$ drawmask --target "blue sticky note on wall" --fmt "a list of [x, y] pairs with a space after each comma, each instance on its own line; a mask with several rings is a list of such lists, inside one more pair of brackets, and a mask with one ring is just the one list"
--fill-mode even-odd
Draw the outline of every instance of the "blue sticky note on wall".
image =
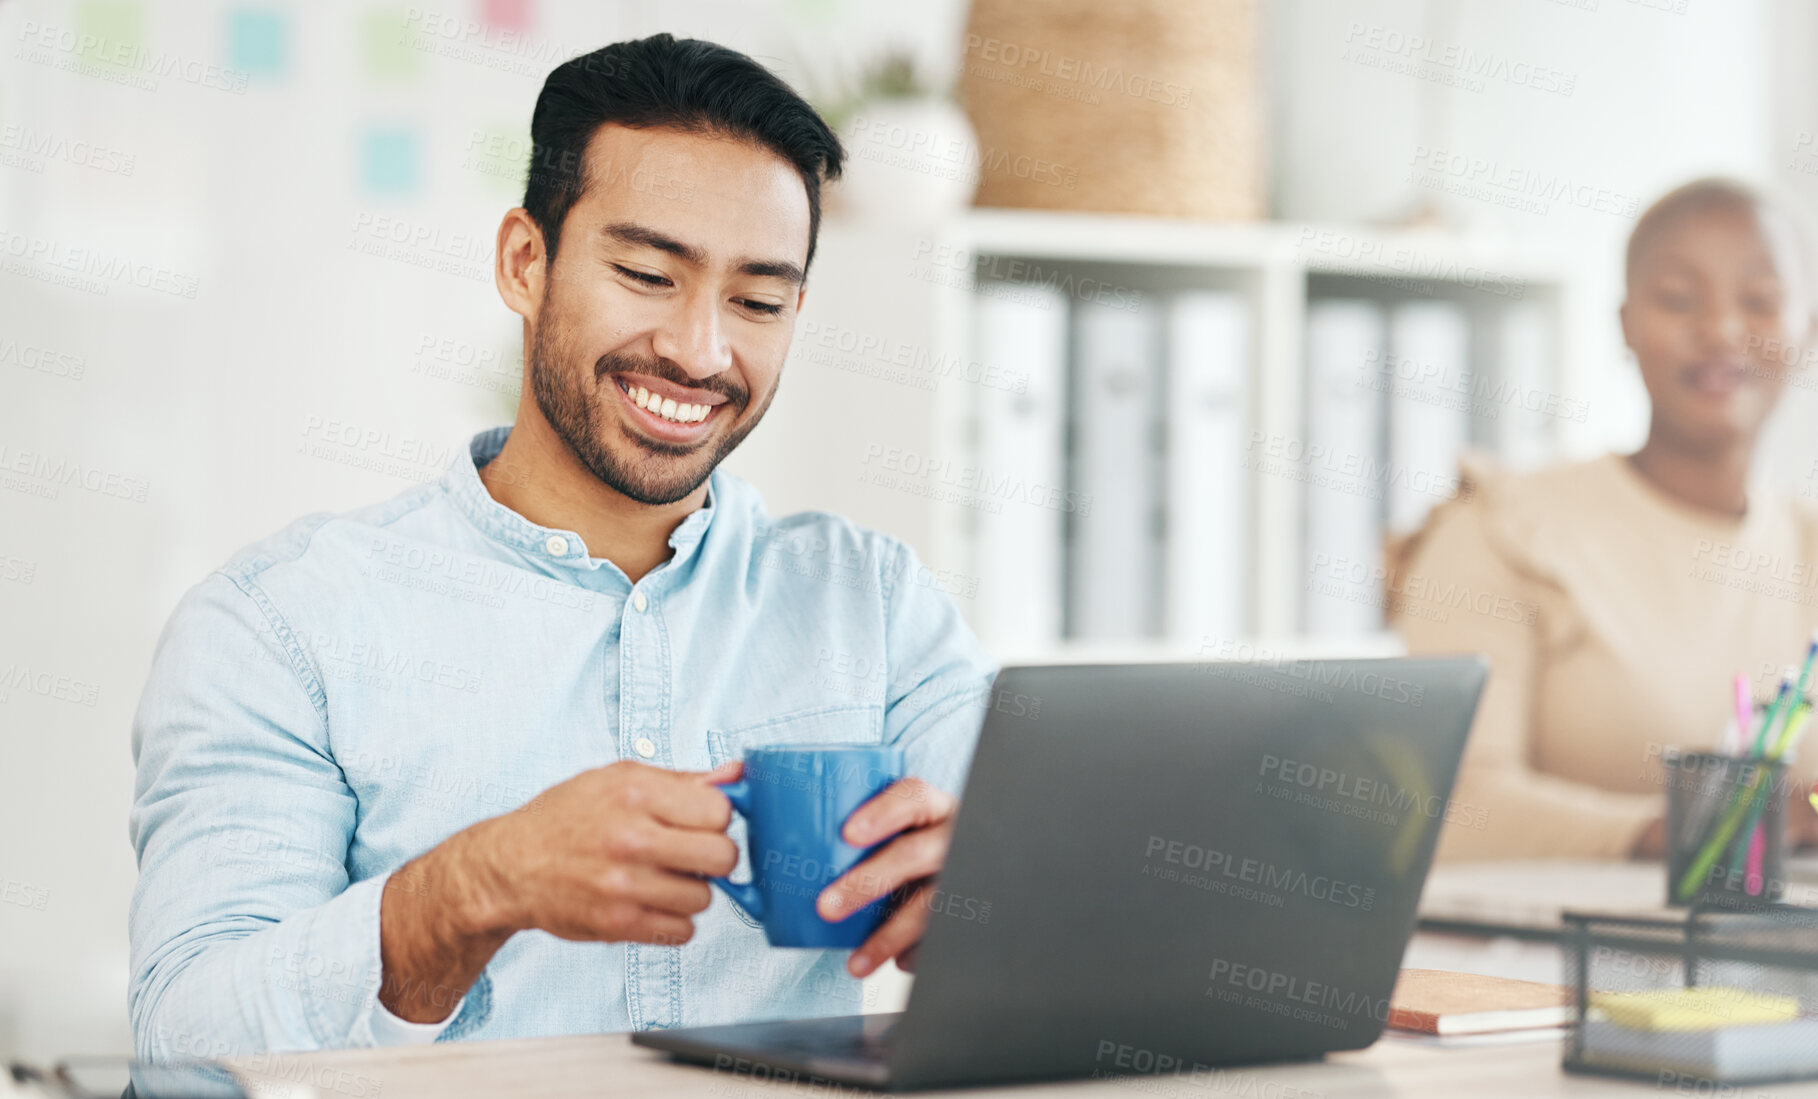
[[253, 76], [280, 76], [287, 67], [288, 29], [285, 16], [280, 12], [262, 8], [236, 7], [228, 11], [228, 67]]
[[362, 140], [362, 173], [366, 188], [375, 193], [391, 195], [408, 194], [416, 190], [419, 182], [419, 143], [416, 133], [409, 128], [369, 128]]

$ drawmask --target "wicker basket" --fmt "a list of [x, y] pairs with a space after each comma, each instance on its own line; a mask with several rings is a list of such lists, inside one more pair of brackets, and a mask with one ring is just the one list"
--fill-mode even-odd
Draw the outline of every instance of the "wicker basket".
[[1102, 211], [1217, 219], [1254, 219], [1264, 215], [1264, 178], [1256, 4], [1251, 0], [974, 0], [962, 56], [961, 97], [979, 137], [980, 182], [975, 205]]

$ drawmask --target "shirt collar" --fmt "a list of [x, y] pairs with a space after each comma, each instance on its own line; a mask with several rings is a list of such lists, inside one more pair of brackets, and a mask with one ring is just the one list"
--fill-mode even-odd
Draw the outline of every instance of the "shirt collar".
[[[581, 537], [573, 531], [539, 526], [497, 502], [479, 478], [479, 469], [498, 456], [512, 428], [507, 424], [474, 435], [467, 450], [458, 452], [439, 483], [455, 506], [481, 533], [530, 557], [562, 565], [597, 568], [610, 562], [589, 556]], [[659, 570], [677, 565], [691, 557], [706, 533], [715, 510], [717, 470], [709, 479], [704, 504], [686, 517], [671, 534], [668, 544], [677, 552]]]

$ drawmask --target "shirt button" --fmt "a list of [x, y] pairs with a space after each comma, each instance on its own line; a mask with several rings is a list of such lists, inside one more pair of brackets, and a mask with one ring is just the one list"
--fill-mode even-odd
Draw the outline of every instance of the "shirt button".
[[642, 591], [638, 591], [633, 594], [632, 601], [632, 605], [637, 611], [642, 612], [646, 610], [648, 605], [648, 601], [645, 595]]
[[633, 746], [638, 755], [646, 759], [652, 758], [656, 750], [654, 743], [648, 737], [640, 737], [635, 741]]
[[569, 548], [567, 540], [559, 535], [552, 535], [546, 540], [545, 547], [549, 554], [559, 557], [567, 554]]

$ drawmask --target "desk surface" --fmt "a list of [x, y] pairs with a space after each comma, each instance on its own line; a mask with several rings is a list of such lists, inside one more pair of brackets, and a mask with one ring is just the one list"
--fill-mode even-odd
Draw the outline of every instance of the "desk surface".
[[[1683, 913], [1683, 909], [1665, 908], [1666, 883], [1664, 868], [1659, 862], [1541, 860], [1443, 864], [1430, 871], [1418, 910], [1424, 927], [1473, 928], [1486, 933], [1523, 934], [1552, 934], [1561, 927], [1560, 913], [1565, 910], [1645, 915]], [[1806, 857], [1790, 861], [1784, 899], [1789, 903], [1818, 908], [1818, 860]]]
[[[819, 1082], [756, 1079], [668, 1061], [663, 1055], [633, 1046], [625, 1034], [564, 1038], [443, 1044], [425, 1047], [271, 1056], [247, 1073], [281, 1096], [300, 1083], [314, 1087], [322, 1099], [513, 1096], [570, 1097], [631, 1096], [684, 1099], [839, 1099], [851, 1092]], [[1559, 1042], [1443, 1048], [1404, 1038], [1387, 1037], [1367, 1051], [1334, 1055], [1322, 1062], [1233, 1068], [1195, 1077], [1128, 1077], [970, 1090], [964, 1096], [1065, 1095], [1072, 1099], [1125, 1099], [1143, 1095], [1187, 1099], [1253, 1096], [1265, 1099], [1468, 1096], [1477, 1099], [1678, 1094], [1671, 1087], [1563, 1073]], [[1742, 1088], [1737, 1094], [1759, 1099], [1772, 1096], [1818, 1097], [1818, 1082], [1795, 1085]], [[1704, 1090], [1685, 1094], [1713, 1095], [1707, 1083]]]
[[[286, 1084], [308, 1084], [323, 1099], [461, 1099], [484, 1096], [587, 1097], [630, 1095], [683, 1099], [842, 1099], [851, 1092], [819, 1083], [759, 1080], [669, 1061], [664, 1055], [633, 1046], [624, 1034], [513, 1041], [449, 1043], [423, 1047], [274, 1055], [239, 1066], [252, 1077], [270, 1083], [272, 1097], [298, 1094]], [[1390, 1034], [1366, 1051], [1333, 1055], [1322, 1062], [1233, 1068], [1195, 1077], [1127, 1077], [965, 1091], [965, 1097], [1065, 1094], [1070, 1099], [1221, 1099], [1244, 1096], [1266, 1099], [1463, 1096], [1485, 1099], [1504, 1097], [1714, 1095], [1708, 1084], [1703, 1091], [1563, 1073], [1558, 1040], [1507, 1045], [1441, 1046], [1424, 1039]], [[1404, 963], [1542, 981], [1560, 981], [1559, 950], [1553, 945], [1424, 933], [1415, 935]], [[1744, 1088], [1734, 1094], [1752, 1099], [1783, 1096], [1818, 1099], [1818, 1081], [1807, 1084]]]
[[[591, 1097], [629, 1095], [694, 1099], [841, 1099], [851, 1092], [819, 1083], [761, 1080], [671, 1062], [661, 1054], [636, 1047], [623, 1034], [515, 1041], [448, 1043], [425, 1047], [275, 1055], [239, 1065], [250, 1077], [269, 1083], [272, 1097], [299, 1094], [287, 1084], [309, 1084], [322, 1099], [460, 1099], [484, 1096]], [[1129, 1077], [966, 1091], [965, 1097], [1063, 1094], [1072, 1099], [1223, 1099], [1234, 1095], [1273, 1099], [1459, 1096], [1488, 1098], [1737, 1094], [1752, 1099], [1783, 1096], [1818, 1099], [1818, 1083], [1748, 1088], [1732, 1093], [1667, 1086], [1563, 1073], [1558, 1040], [1509, 1045], [1437, 1046], [1422, 1039], [1390, 1035], [1365, 1052], [1332, 1055], [1323, 1062], [1234, 1068], [1198, 1077]], [[1557, 928], [1560, 908], [1651, 907], [1665, 888], [1659, 866], [1635, 863], [1543, 864], [1501, 863], [1438, 868], [1429, 882], [1422, 915], [1446, 914], [1489, 930], [1510, 925]], [[1454, 935], [1416, 934], [1404, 963], [1544, 981], [1560, 981], [1557, 947]]]

